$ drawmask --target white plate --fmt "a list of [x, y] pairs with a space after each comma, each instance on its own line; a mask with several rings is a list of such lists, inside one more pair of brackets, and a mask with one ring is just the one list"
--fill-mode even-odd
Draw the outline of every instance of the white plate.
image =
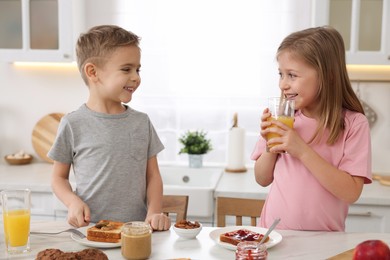
[[[114, 248], [119, 247], [121, 246], [121, 242], [115, 243], [111, 243], [99, 242], [91, 241], [86, 238], [82, 238], [72, 233], [71, 236], [72, 239], [77, 242], [81, 244], [89, 247], [100, 248]], [[87, 229], [92, 226], [86, 226], [88, 227], [84, 227], [77, 229], [80, 231], [85, 235], [87, 235]]]
[[[225, 242], [221, 242], [219, 238], [221, 234], [241, 229], [247, 229], [261, 234], [265, 234], [268, 230], [269, 229], [259, 227], [249, 226], [231, 226], [227, 227], [224, 227], [213, 231], [209, 234], [211, 239], [215, 241], [218, 245], [230, 250], [236, 250], [236, 246]], [[277, 233], [276, 231], [272, 231], [269, 236], [269, 239], [265, 244], [267, 248], [270, 248], [274, 246], [282, 241], [282, 237], [281, 234]]]

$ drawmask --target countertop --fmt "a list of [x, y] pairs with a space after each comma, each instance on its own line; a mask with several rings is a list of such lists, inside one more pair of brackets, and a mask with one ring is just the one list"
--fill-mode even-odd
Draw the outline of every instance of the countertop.
[[[255, 180], [253, 169], [248, 169], [247, 172], [241, 173], [232, 173], [224, 172], [219, 182], [215, 191], [215, 197], [220, 196], [229, 197], [242, 198], [265, 199], [270, 187], [263, 187], [257, 184]], [[373, 181], [372, 183], [364, 186], [361, 196], [355, 204], [370, 205], [379, 205], [390, 206], [390, 186], [386, 186], [381, 184], [377, 181]]]
[[[52, 170], [52, 164], [48, 163], [31, 163], [33, 164], [15, 166], [4, 164], [0, 164], [0, 190], [7, 189], [15, 189], [28, 188], [33, 191], [38, 192], [51, 192], [50, 181], [50, 177]], [[218, 196], [244, 198], [252, 198], [265, 199], [270, 187], [262, 187], [256, 183], [253, 172], [253, 168], [249, 168], [245, 173], [232, 173], [224, 172], [221, 177], [215, 191], [214, 196]], [[381, 185], [378, 181], [373, 181], [372, 184], [365, 185], [362, 193], [359, 199], [355, 204], [372, 205], [379, 205], [390, 206], [390, 186]]]
[[32, 191], [37, 192], [51, 192], [50, 179], [51, 174], [53, 165], [49, 163], [33, 163], [25, 165], [16, 165], [0, 164], [0, 190], [9, 189], [21, 189], [28, 188]]
[[[315, 232], [303, 231], [275, 230], [282, 236], [282, 240], [273, 247], [268, 249], [268, 259], [297, 259], [301, 260], [310, 259], [326, 259], [345, 251], [353, 248], [360, 242], [371, 239], [380, 239], [390, 244], [390, 233], [355, 233], [333, 232]], [[214, 260], [215, 259], [235, 259], [235, 255], [234, 251], [226, 249], [218, 245], [217, 242], [210, 237], [210, 233], [215, 231], [219, 233], [218, 228], [210, 227], [204, 227], [196, 239], [180, 239], [172, 229], [161, 232], [154, 232], [152, 235], [152, 256], [148, 259], [175, 259], [179, 258], [202, 259]], [[31, 252], [22, 255], [6, 256], [5, 251], [3, 230], [1, 228], [0, 233], [0, 259], [34, 259], [38, 252], [50, 248], [56, 248], [66, 252], [72, 252], [85, 249], [86, 247], [73, 240], [68, 232], [57, 235], [31, 235], [30, 240]], [[31, 227], [31, 231], [58, 231], [66, 229], [69, 226], [63, 221], [52, 221], [48, 222], [32, 222]], [[102, 249], [107, 255], [109, 259], [124, 259], [121, 255], [120, 247], [110, 249]]]

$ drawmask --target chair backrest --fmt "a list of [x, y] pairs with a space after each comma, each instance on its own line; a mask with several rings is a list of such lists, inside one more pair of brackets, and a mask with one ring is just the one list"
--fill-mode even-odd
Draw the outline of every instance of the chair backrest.
[[170, 213], [175, 213], [176, 215], [176, 223], [180, 221], [181, 220], [186, 220], [187, 216], [188, 202], [189, 196], [183, 195], [164, 195], [163, 198], [163, 213], [165, 213], [168, 217]]
[[242, 226], [242, 217], [249, 217], [251, 221], [251, 226], [256, 226], [257, 217], [259, 219], [265, 200], [254, 199], [230, 198], [226, 197], [217, 197], [216, 201], [217, 207], [217, 227], [226, 227], [226, 216], [235, 216], [236, 224], [238, 226]]

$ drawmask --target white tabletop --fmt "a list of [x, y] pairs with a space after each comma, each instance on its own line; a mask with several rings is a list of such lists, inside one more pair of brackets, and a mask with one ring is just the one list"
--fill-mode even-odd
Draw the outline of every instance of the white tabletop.
[[[359, 243], [365, 240], [372, 239], [380, 239], [390, 244], [390, 234], [382, 233], [354, 233], [332, 232], [311, 232], [297, 231], [277, 230], [283, 237], [281, 242], [268, 250], [269, 255], [268, 260], [277, 259], [325, 259], [355, 247]], [[177, 258], [206, 259], [210, 260], [217, 259], [235, 259], [234, 252], [219, 246], [209, 236], [210, 232], [218, 228], [213, 227], [204, 227], [196, 239], [185, 240], [178, 237], [173, 230], [161, 232], [154, 232], [152, 235], [152, 254], [150, 259], [173, 259]], [[34, 259], [37, 253], [42, 250], [50, 248], [56, 248], [66, 252], [78, 251], [87, 248], [73, 240], [67, 232], [59, 235], [31, 235], [30, 238], [32, 251], [24, 255], [11, 256], [7, 259]], [[53, 222], [33, 222], [31, 226], [31, 231], [59, 231], [67, 228], [69, 226], [64, 222]], [[123, 259], [119, 248], [102, 249], [110, 259]], [[0, 259], [6, 259], [3, 229], [1, 225], [0, 238]]]

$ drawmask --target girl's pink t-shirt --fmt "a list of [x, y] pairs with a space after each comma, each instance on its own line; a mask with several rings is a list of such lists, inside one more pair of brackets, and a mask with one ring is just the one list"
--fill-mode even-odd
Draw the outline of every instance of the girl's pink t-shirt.
[[[342, 201], [326, 190], [299, 160], [288, 154], [280, 154], [277, 159], [274, 171], [274, 179], [262, 211], [259, 223], [260, 227], [270, 227], [274, 220], [280, 216], [281, 221], [278, 225], [278, 229], [304, 230], [345, 231], [345, 221], [348, 211], [348, 203]], [[371, 183], [371, 146], [370, 131], [367, 119], [363, 114], [345, 110], [345, 129], [341, 137], [335, 144], [330, 146], [326, 144], [328, 132], [324, 133], [321, 142], [313, 142], [310, 146], [322, 157], [336, 167], [354, 176], [360, 176], [365, 178], [365, 183]], [[304, 141], [309, 142], [317, 127], [317, 121], [304, 115], [298, 110], [295, 115], [294, 128]], [[257, 160], [265, 149], [265, 140], [260, 137], [251, 156], [251, 160]]]

